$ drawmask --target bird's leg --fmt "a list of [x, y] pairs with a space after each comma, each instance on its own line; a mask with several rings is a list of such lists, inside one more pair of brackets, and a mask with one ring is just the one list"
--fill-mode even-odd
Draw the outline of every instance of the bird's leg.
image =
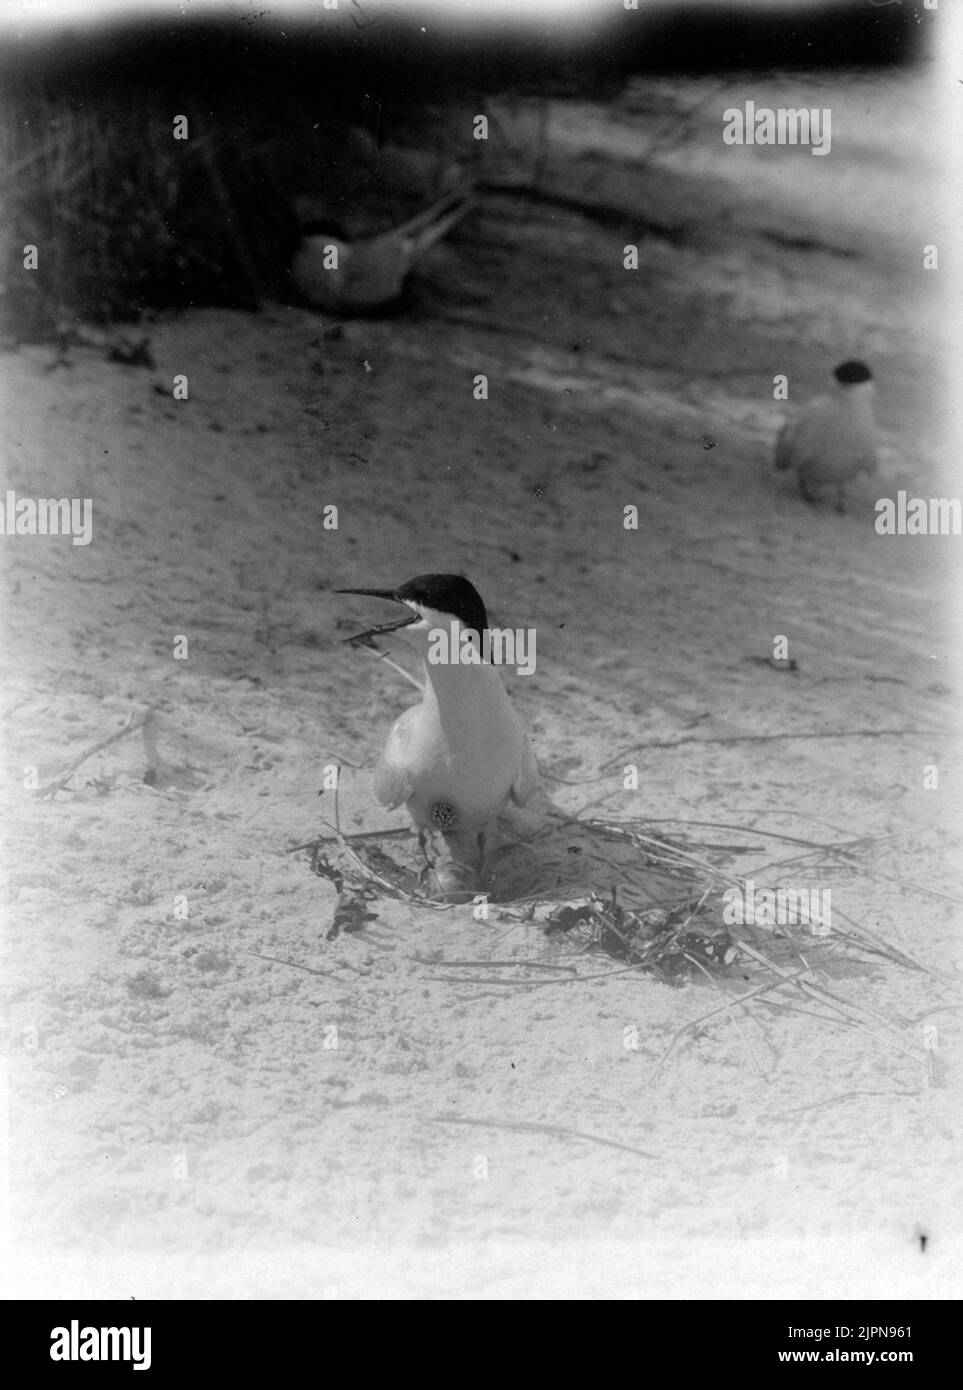
[[482, 863], [484, 838], [482, 834], [473, 834], [467, 831], [444, 832], [442, 837], [448, 856], [452, 863], [476, 872]]
[[418, 878], [419, 885], [430, 899], [455, 903], [470, 901], [473, 895], [477, 870], [475, 866], [466, 862], [466, 857], [461, 850], [458, 836], [443, 834], [442, 841], [446, 854], [440, 858], [429, 853], [429, 845], [437, 845], [428, 832], [418, 829], [418, 841], [425, 861]]
[[477, 848], [476, 836], [468, 837], [458, 832], [442, 833], [445, 856], [431, 861], [426, 857], [426, 866], [421, 875], [421, 882], [431, 884], [430, 897], [453, 903], [471, 901], [476, 890], [479, 868], [476, 858]]
[[424, 864], [419, 874], [419, 884], [423, 885], [428, 878], [434, 874], [434, 863], [429, 854], [429, 837], [425, 830], [418, 828], [418, 844], [424, 859]]

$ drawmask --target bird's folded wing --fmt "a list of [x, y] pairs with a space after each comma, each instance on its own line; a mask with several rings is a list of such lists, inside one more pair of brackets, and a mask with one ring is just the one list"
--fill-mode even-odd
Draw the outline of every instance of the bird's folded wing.
[[395, 722], [389, 734], [385, 749], [374, 776], [373, 788], [377, 800], [388, 809], [393, 809], [405, 802], [412, 794], [414, 783], [411, 761], [408, 755], [411, 719], [421, 706], [413, 706]]
[[519, 805], [525, 805], [540, 785], [540, 779], [536, 761], [527, 737], [523, 734], [521, 764], [510, 791], [512, 801]]

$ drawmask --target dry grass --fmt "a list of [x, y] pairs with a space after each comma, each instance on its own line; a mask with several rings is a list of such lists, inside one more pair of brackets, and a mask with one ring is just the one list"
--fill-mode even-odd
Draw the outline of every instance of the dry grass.
[[[40, 88], [8, 94], [0, 107], [0, 298], [6, 341], [50, 340], [76, 319], [97, 323], [134, 319], [149, 308], [212, 303], [254, 308], [264, 295], [283, 293], [287, 266], [298, 235], [290, 194], [293, 189], [327, 190], [341, 200], [352, 170], [338, 169], [337, 151], [345, 145], [345, 131], [338, 119], [320, 120], [294, 96], [266, 119], [237, 105], [195, 113], [146, 93], [117, 100], [60, 95], [54, 99]], [[174, 116], [188, 115], [188, 139], [174, 139]], [[38, 269], [24, 269], [24, 247], [37, 246]]]
[[[15, 338], [46, 338], [62, 330], [63, 321], [79, 318], [99, 323], [133, 318], [151, 306], [200, 302], [254, 304], [283, 261], [296, 230], [282, 198], [266, 174], [267, 149], [253, 146], [238, 160], [239, 132], [189, 126], [190, 140], [174, 140], [172, 122], [145, 102], [120, 108], [54, 103], [37, 94], [8, 101], [0, 117], [0, 192], [4, 209], [0, 232], [0, 273], [4, 290], [5, 332]], [[22, 268], [26, 245], [38, 248], [38, 269]]]
[[[597, 887], [565, 899], [546, 894], [544, 885], [490, 907], [493, 918], [507, 927], [491, 940], [490, 954], [476, 960], [431, 960], [432, 979], [470, 989], [498, 986], [508, 991], [577, 986], [630, 972], [646, 973], [672, 986], [703, 982], [719, 995], [719, 1003], [679, 1029], [670, 1041], [651, 1079], [655, 1081], [673, 1053], [688, 1039], [725, 1020], [735, 1027], [758, 1074], [770, 1079], [743, 1025], [750, 1015], [760, 1025], [776, 1013], [812, 1014], [829, 1027], [862, 1032], [882, 1047], [908, 1056], [927, 1074], [930, 1060], [920, 1047], [912, 1020], [890, 1016], [845, 988], [847, 975], [884, 962], [899, 969], [926, 973], [937, 986], [952, 986], [951, 975], [920, 961], [834, 908], [831, 933], [814, 935], [805, 925], [770, 926], [726, 925], [723, 916], [725, 889], [745, 887], [745, 878], [732, 867], [732, 851], [759, 847], [699, 842], [682, 830], [668, 837], [643, 821], [585, 820], [558, 815], [568, 841], [576, 825], [596, 844], [597, 852], [578, 856], [580, 872], [599, 875]], [[388, 855], [378, 840], [397, 837], [398, 831], [346, 838], [335, 824], [333, 833], [309, 844], [312, 870], [333, 882], [339, 897], [329, 939], [344, 931], [363, 931], [377, 898], [392, 898], [434, 910], [453, 910], [426, 897], [409, 861], [407, 867]], [[763, 837], [793, 846], [794, 855], [781, 866], [805, 872], [798, 850], [802, 843], [820, 869], [832, 860], [844, 875], [873, 843], [817, 844], [755, 825], [742, 831], [746, 840]], [[544, 954], [535, 959], [501, 958], [502, 944], [514, 929], [534, 923], [545, 936]], [[616, 862], [606, 856], [614, 843], [622, 852]], [[530, 844], [554, 835], [550, 824]], [[591, 963], [602, 956], [614, 962], [601, 969]]]

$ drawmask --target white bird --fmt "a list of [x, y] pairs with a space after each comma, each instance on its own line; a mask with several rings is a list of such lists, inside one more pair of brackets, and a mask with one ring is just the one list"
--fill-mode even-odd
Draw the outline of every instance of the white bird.
[[378, 236], [349, 240], [334, 224], [315, 220], [302, 227], [302, 240], [291, 265], [291, 279], [305, 300], [318, 307], [347, 314], [371, 312], [387, 307], [400, 297], [405, 279], [416, 260], [447, 233], [474, 205], [466, 190], [448, 192], [410, 220]]
[[[469, 895], [484, 860], [484, 833], [510, 800], [524, 806], [539, 786], [539, 773], [525, 730], [511, 703], [496, 666], [489, 661], [466, 664], [457, 659], [464, 642], [480, 647], [488, 622], [484, 603], [472, 584], [460, 575], [426, 574], [412, 579], [395, 590], [343, 589], [336, 592], [372, 596], [404, 604], [409, 611], [404, 618], [368, 629], [346, 640], [353, 642], [396, 630], [416, 648], [424, 661], [426, 679], [422, 701], [406, 710], [392, 726], [373, 781], [377, 800], [390, 810], [404, 803], [417, 828], [424, 849], [426, 833], [441, 833], [452, 860], [447, 878], [436, 870], [439, 881], [449, 899]], [[436, 662], [428, 657], [431, 635], [440, 631], [449, 637], [449, 660]]]
[[775, 453], [775, 469], [780, 470], [795, 469], [801, 494], [808, 502], [815, 502], [825, 491], [834, 494], [837, 510], [843, 511], [846, 485], [862, 472], [874, 473], [878, 466], [878, 448], [873, 412], [875, 385], [870, 369], [859, 360], [846, 360], [835, 369], [832, 392], [813, 398], [795, 418], [784, 423], [777, 441]]

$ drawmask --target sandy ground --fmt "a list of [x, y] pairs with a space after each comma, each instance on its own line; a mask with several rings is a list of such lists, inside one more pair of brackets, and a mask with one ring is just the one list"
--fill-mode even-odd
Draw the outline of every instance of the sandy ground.
[[[917, 135], [923, 78], [839, 79], [833, 94], [837, 152], [721, 150], [721, 108], [767, 91], [637, 83], [610, 112], [572, 102], [552, 107], [541, 201], [493, 193], [428, 260], [397, 317], [337, 324], [297, 305], [272, 302], [259, 314], [204, 309], [148, 323], [155, 368], [121, 367], [82, 347], [58, 366], [45, 346], [5, 356], [5, 485], [20, 494], [92, 497], [94, 540], [5, 538], [7, 856], [12, 1292], [207, 1297], [815, 1296], [959, 1294], [958, 885], [953, 866], [954, 696], [945, 605], [958, 539], [876, 536], [872, 500], [902, 485], [931, 491], [949, 457], [939, 392], [940, 300], [918, 267], [935, 172]], [[851, 858], [816, 853], [767, 877], [832, 886], [834, 907], [927, 967], [811, 941], [812, 979], [879, 1013], [878, 1031], [779, 1002], [716, 1015], [665, 1053], [678, 1029], [719, 1007], [718, 987], [703, 979], [674, 988], [601, 956], [557, 955], [538, 926], [493, 908], [488, 921], [377, 897], [366, 930], [329, 939], [335, 892], [291, 846], [322, 832], [333, 811], [322, 768], [342, 764], [339, 814], [346, 830], [406, 824], [373, 804], [368, 779], [388, 725], [414, 694], [394, 671], [340, 640], [371, 607], [331, 594], [338, 585], [391, 586], [418, 572], [454, 570], [471, 576], [500, 624], [537, 628], [538, 671], [508, 682], [560, 807], [749, 827], [822, 843], [869, 837]], [[879, 379], [886, 476], [855, 495], [848, 515], [810, 508], [769, 472], [779, 371], [804, 400], [839, 358], [867, 357]], [[448, 961], [564, 959], [577, 967], [568, 983], [512, 985]], [[22, 789], [28, 765], [46, 788], [87, 748], [151, 710], [149, 726], [96, 752], [51, 796]], [[751, 863], [791, 860], [800, 847], [697, 824], [697, 839], [767, 845]], [[502, 114], [522, 141], [538, 112], [520, 102]], [[766, 665], [777, 633], [787, 634], [796, 671]], [[580, 216], [562, 198], [616, 208], [622, 222]], [[622, 247], [639, 242], [640, 270], [622, 270]], [[622, 791], [621, 767], [639, 764], [639, 791]], [[682, 128], [672, 117], [705, 96], [699, 117]], [[189, 375], [189, 401], [170, 398], [174, 374]], [[489, 376], [489, 400], [472, 399], [474, 374]], [[923, 790], [925, 766], [941, 768], [940, 790]], [[649, 149], [655, 115], [674, 133]], [[622, 528], [625, 505], [639, 506], [639, 530]]]

